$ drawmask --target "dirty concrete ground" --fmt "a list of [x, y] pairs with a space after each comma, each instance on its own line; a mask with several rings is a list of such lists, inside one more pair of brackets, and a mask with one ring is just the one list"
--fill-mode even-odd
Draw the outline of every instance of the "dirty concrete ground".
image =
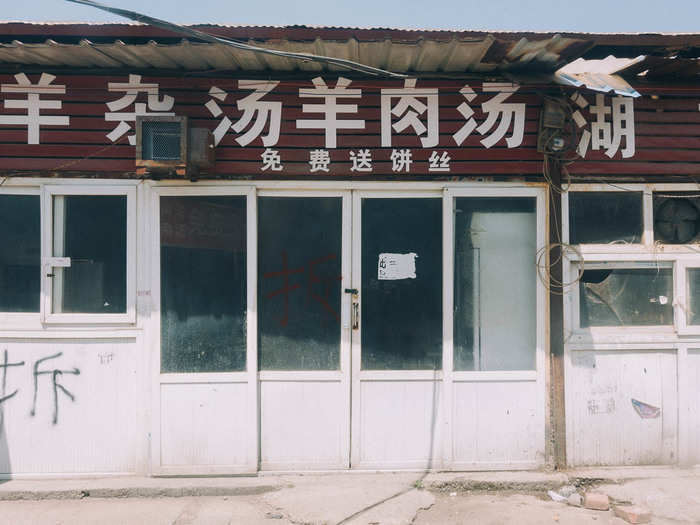
[[613, 516], [612, 511], [592, 511], [551, 501], [546, 495], [546, 489], [572, 482], [582, 485], [593, 483], [598, 491], [608, 494], [613, 500], [643, 505], [651, 509], [653, 525], [700, 525], [700, 472], [692, 469], [632, 469], [560, 474], [530, 473], [459, 473], [422, 475], [418, 473], [360, 473], [259, 476], [250, 478], [176, 479], [133, 478], [122, 480], [97, 480], [11, 481], [0, 486], [0, 525], [56, 524], [75, 525], [159, 524], [168, 525], [246, 525], [331, 524], [353, 525], [464, 524], [494, 525], [507, 524], [527, 525], [554, 524], [624, 525], [624, 521]]

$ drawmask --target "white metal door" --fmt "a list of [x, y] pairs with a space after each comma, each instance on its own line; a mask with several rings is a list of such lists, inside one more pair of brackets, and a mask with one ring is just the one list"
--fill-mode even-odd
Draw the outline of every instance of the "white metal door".
[[442, 377], [442, 196], [442, 192], [354, 192], [353, 199], [353, 287], [358, 292], [353, 301], [352, 362], [352, 468], [434, 468], [441, 465]]
[[150, 322], [152, 347], [157, 349], [153, 354], [152, 434], [151, 447], [152, 470], [155, 475], [230, 474], [256, 472], [258, 464], [257, 326], [255, 285], [257, 281], [256, 204], [254, 187], [220, 188], [203, 186], [195, 188], [155, 188], [152, 202], [152, 252], [153, 311]]
[[350, 285], [350, 191], [259, 191], [258, 198], [259, 283], [258, 287], [260, 431], [260, 469], [267, 470], [343, 469], [350, 467], [350, 295], [344, 292]]

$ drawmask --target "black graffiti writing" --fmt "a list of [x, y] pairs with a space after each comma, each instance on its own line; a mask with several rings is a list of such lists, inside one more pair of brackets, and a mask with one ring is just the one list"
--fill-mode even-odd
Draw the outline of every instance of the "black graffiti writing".
[[74, 367], [72, 370], [62, 370], [58, 369], [40, 370], [40, 366], [46, 361], [60, 357], [64, 353], [60, 352], [53, 355], [45, 357], [35, 361], [33, 368], [34, 385], [33, 402], [30, 414], [33, 417], [36, 413], [36, 406], [39, 380], [40, 376], [49, 375], [52, 379], [54, 409], [52, 423], [55, 425], [58, 421], [58, 396], [59, 390], [65, 394], [71, 401], [75, 402], [75, 396], [61, 384], [58, 380], [64, 374], [80, 375], [80, 370]]
[[2, 377], [0, 395], [0, 433], [4, 427], [4, 411], [1, 406], [4, 402], [13, 397], [18, 393], [19, 389], [15, 389], [11, 394], [7, 394], [7, 372], [10, 367], [15, 367], [22, 366], [26, 363], [24, 361], [12, 363], [9, 362], [8, 352], [6, 348], [3, 353], [3, 360], [0, 365], [0, 369], [2, 369]]

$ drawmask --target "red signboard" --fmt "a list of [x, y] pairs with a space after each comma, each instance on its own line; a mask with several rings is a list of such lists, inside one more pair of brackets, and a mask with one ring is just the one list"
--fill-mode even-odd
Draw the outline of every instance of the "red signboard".
[[[208, 172], [215, 176], [303, 177], [437, 177], [541, 174], [543, 156], [535, 150], [543, 92], [548, 88], [507, 83], [442, 80], [350, 80], [337, 75], [284, 81], [194, 77], [100, 76], [54, 75], [47, 73], [0, 75], [0, 174], [18, 174], [82, 172], [112, 176], [132, 175], [135, 171], [134, 124], [137, 115], [186, 115], [193, 126], [210, 128], [214, 134], [216, 165]], [[577, 133], [570, 172], [584, 174], [667, 174], [700, 175], [700, 88], [656, 90], [664, 95], [658, 100], [645, 95], [649, 90], [637, 88], [644, 96], [635, 99], [572, 91], [557, 94], [568, 99]]]

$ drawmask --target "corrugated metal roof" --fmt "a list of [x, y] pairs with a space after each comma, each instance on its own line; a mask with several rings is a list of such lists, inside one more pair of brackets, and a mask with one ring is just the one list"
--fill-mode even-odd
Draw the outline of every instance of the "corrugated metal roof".
[[687, 58], [676, 56], [667, 57], [647, 56], [642, 60], [630, 65], [619, 71], [619, 75], [630, 76], [642, 76], [650, 80], [662, 78], [672, 77], [679, 80], [697, 80], [700, 76], [700, 59], [696, 58]]
[[[553, 72], [585, 50], [585, 41], [555, 35], [547, 39], [533, 41], [523, 37], [514, 41], [501, 40], [486, 34], [483, 38], [442, 40], [420, 39], [414, 42], [395, 41], [391, 40], [363, 41], [353, 38], [345, 40], [330, 40], [318, 38], [311, 41], [298, 41], [286, 39], [270, 39], [263, 43], [250, 41], [254, 45], [285, 51], [309, 53], [343, 58], [395, 72], [439, 73], [512, 71], [523, 70], [542, 72]], [[76, 67], [205, 70], [211, 69], [261, 71], [310, 72], [341, 69], [337, 67], [238, 50], [222, 44], [201, 43], [182, 40], [174, 44], [166, 44], [150, 41], [144, 44], [130, 44], [120, 40], [108, 43], [96, 43], [85, 39], [76, 44], [67, 44], [49, 40], [42, 43], [27, 43], [17, 40], [0, 45], [0, 63], [61, 67]]]

